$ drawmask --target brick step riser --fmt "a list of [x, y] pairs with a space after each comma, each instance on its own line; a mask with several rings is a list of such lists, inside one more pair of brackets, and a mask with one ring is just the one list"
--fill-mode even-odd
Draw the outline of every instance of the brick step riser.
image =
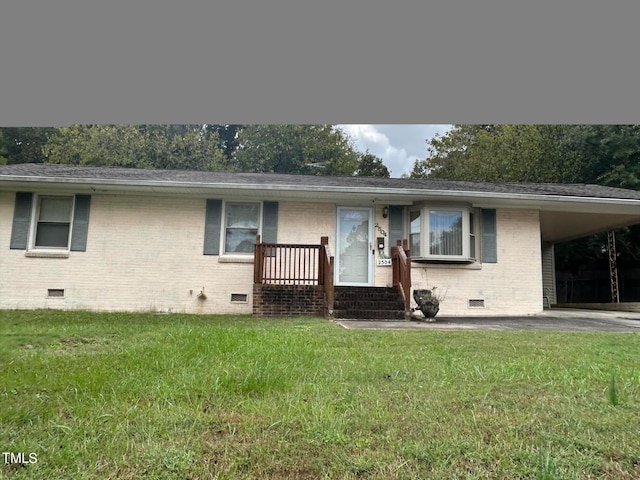
[[404, 310], [404, 304], [396, 302], [390, 303], [382, 303], [360, 302], [334, 302], [334, 310], [376, 310], [387, 311]]
[[365, 293], [358, 292], [338, 291], [334, 291], [334, 299], [343, 299], [366, 300], [378, 300], [382, 299], [387, 300], [392, 299], [394, 300], [399, 298], [399, 292], [396, 290], [392, 291], [372, 292], [363, 292]]
[[374, 319], [381, 320], [404, 320], [404, 304], [398, 292], [397, 288], [381, 287], [336, 287], [334, 291], [334, 318], [341, 318]]
[[368, 319], [391, 320], [404, 320], [405, 318], [404, 311], [386, 311], [356, 310], [334, 310], [334, 318], [343, 318], [367, 320]]
[[399, 301], [401, 297], [398, 295], [390, 295], [388, 296], [362, 297], [360, 296], [334, 296], [334, 301], [355, 301], [384, 302], [394, 302]]

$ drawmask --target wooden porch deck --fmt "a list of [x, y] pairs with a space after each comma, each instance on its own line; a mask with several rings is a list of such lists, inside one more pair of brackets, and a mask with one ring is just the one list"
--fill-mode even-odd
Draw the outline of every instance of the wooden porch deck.
[[[334, 257], [330, 254], [328, 236], [321, 237], [319, 244], [293, 244], [263, 243], [258, 234], [254, 250], [254, 290], [253, 313], [258, 316], [271, 316], [322, 315], [332, 318], [335, 314]], [[401, 299], [405, 313], [410, 310], [411, 272], [411, 262], [408, 247], [408, 241], [404, 239], [391, 249], [393, 285]], [[377, 309], [381, 312], [373, 318], [383, 318], [386, 305], [395, 305], [393, 311], [389, 310], [389, 316], [398, 319], [398, 302], [376, 302], [369, 298], [372, 307], [366, 311], [370, 311]], [[351, 288], [353, 296], [363, 296], [362, 292], [369, 288], [372, 294], [377, 287], [344, 287], [340, 291]], [[342, 292], [341, 299], [346, 298]], [[358, 299], [353, 298], [351, 304]], [[380, 297], [387, 294], [379, 293]]]

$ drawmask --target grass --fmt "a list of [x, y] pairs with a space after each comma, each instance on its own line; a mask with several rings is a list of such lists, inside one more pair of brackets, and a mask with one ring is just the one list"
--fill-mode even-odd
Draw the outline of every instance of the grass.
[[640, 477], [640, 336], [633, 334], [536, 332], [369, 331], [346, 330], [326, 320], [310, 318], [261, 320], [246, 316], [206, 316], [34, 311], [0, 311], [0, 449], [5, 452], [37, 453], [37, 464], [6, 464], [0, 455], [0, 478], [87, 479], [364, 478], [434, 478], [628, 479]]

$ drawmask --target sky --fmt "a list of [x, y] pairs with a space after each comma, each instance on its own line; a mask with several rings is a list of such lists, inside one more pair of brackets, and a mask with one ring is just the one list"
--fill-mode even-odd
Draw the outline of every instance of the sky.
[[432, 124], [420, 125], [416, 124], [406, 125], [399, 124], [383, 125], [360, 124], [348, 125], [339, 125], [348, 135], [354, 139], [357, 149], [362, 152], [369, 150], [370, 153], [381, 158], [391, 173], [391, 177], [399, 177], [404, 173], [410, 173], [416, 159], [424, 159], [427, 155], [427, 140], [438, 134], [444, 134], [453, 126], [449, 125], [438, 125]]

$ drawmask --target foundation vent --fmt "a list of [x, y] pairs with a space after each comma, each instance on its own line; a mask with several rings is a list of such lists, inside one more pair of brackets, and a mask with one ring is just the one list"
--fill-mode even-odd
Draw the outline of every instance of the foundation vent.
[[484, 299], [469, 299], [468, 302], [468, 306], [471, 308], [483, 308], [485, 307], [485, 303]]
[[244, 303], [246, 303], [248, 299], [248, 295], [246, 294], [232, 293], [231, 296], [231, 302]]
[[48, 289], [48, 295], [46, 295], [50, 298], [60, 298], [64, 297], [64, 289]]

